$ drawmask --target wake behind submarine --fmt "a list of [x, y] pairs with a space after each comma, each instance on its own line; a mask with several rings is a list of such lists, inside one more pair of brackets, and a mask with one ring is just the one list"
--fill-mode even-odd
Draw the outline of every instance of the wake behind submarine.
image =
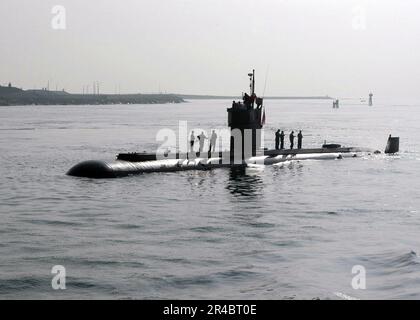
[[[115, 178], [144, 173], [159, 172], [170, 172], [190, 170], [208, 170], [218, 168], [244, 168], [256, 165], [273, 165], [288, 161], [341, 159], [345, 157], [356, 157], [361, 153], [369, 153], [374, 151], [365, 148], [345, 147], [335, 144], [324, 144], [322, 148], [281, 150], [275, 149], [269, 150], [261, 148], [261, 131], [265, 122], [265, 116], [263, 104], [263, 98], [257, 97], [255, 93], [255, 69], [247, 75], [250, 77], [250, 94], [244, 94], [243, 102], [233, 102], [232, 107], [227, 109], [228, 115], [228, 125], [230, 129], [230, 150], [223, 152], [181, 152], [164, 154], [152, 153], [122, 153], [118, 154], [115, 161], [109, 161], [91, 160], [82, 162], [74, 166], [66, 174], [70, 176], [92, 178]], [[385, 153], [397, 153], [399, 149], [399, 138], [390, 136], [388, 142]]]

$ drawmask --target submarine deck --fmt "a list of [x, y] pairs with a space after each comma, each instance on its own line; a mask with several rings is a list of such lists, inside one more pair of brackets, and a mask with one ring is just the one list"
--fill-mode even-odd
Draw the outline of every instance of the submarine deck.
[[[284, 149], [278, 150], [274, 149], [268, 150], [264, 150], [264, 153], [261, 152], [260, 155], [269, 156], [287, 155], [308, 154], [342, 153], [359, 152], [372, 152], [372, 150], [368, 149], [353, 147], [341, 147], [337, 148], [319, 148], [297, 149]], [[157, 160], [156, 153], [145, 153], [147, 152], [139, 153], [136, 152], [132, 153], [121, 153], [117, 155], [116, 159], [131, 162], [139, 162], [152, 161]], [[222, 158], [229, 157], [231, 152], [225, 150], [224, 152], [212, 153], [204, 152], [200, 154], [199, 152], [194, 152], [192, 157], [203, 158], [218, 157]], [[187, 153], [181, 153], [168, 153], [165, 158], [170, 159], [182, 159], [191, 158], [191, 154]]]

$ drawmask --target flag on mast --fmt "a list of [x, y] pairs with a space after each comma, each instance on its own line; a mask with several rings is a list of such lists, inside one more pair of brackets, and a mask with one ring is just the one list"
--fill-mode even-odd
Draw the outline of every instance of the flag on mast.
[[261, 119], [261, 125], [265, 125], [266, 120], [265, 109], [264, 107], [263, 112]]

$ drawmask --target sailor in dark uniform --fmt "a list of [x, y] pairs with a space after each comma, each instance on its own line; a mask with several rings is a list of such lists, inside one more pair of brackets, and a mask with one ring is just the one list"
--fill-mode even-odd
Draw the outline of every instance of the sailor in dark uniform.
[[190, 137], [190, 151], [192, 152], [194, 151], [194, 147], [195, 139], [194, 131], [192, 131]]
[[217, 135], [214, 129], [212, 132], [211, 138], [210, 136], [209, 152], [214, 152], [215, 150], [216, 143], [217, 139]]
[[280, 140], [280, 130], [277, 130], [275, 134], [275, 149], [278, 150], [279, 150]]
[[280, 136], [280, 149], [283, 150], [284, 148], [284, 140], [285, 136], [284, 131], [281, 131]]
[[257, 95], [253, 94], [251, 96], [246, 93], [245, 93], [243, 97], [244, 104], [248, 110], [252, 109], [254, 102], [256, 98], [256, 96]]
[[255, 101], [256, 101], [257, 106], [257, 110], [258, 109], [262, 108], [263, 102], [263, 98], [261, 98], [257, 97]]
[[251, 106], [251, 100], [250, 96], [246, 93], [244, 93], [243, 100], [244, 105], [248, 108]]
[[290, 149], [293, 149], [294, 145], [294, 140], [295, 136], [294, 135], [294, 131], [292, 131], [289, 136], [290, 144]]
[[208, 139], [205, 135], [203, 131], [201, 134], [197, 136], [197, 137], [199, 141], [199, 150], [200, 154], [203, 152], [205, 140]]
[[298, 149], [302, 149], [302, 142], [303, 138], [302, 131], [300, 130], [297, 137], [298, 137]]

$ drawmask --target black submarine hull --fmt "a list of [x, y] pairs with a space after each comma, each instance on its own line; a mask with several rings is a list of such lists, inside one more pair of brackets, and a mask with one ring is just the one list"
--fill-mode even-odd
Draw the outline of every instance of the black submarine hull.
[[324, 148], [320, 149], [279, 150], [265, 150], [264, 155], [251, 157], [244, 161], [237, 163], [231, 162], [229, 157], [230, 153], [219, 153], [219, 157], [206, 157], [191, 159], [185, 159], [183, 154], [177, 153], [173, 159], [156, 160], [156, 155], [143, 153], [119, 154], [116, 161], [111, 161], [91, 160], [82, 162], [71, 168], [66, 174], [70, 176], [101, 179], [125, 177], [131, 175], [155, 172], [172, 172], [192, 170], [209, 170], [219, 168], [243, 168], [254, 165], [273, 165], [284, 162], [290, 161], [317, 160], [340, 159], [344, 157], [356, 157], [358, 152], [363, 152], [368, 150], [352, 148], [335, 148], [333, 149]]

